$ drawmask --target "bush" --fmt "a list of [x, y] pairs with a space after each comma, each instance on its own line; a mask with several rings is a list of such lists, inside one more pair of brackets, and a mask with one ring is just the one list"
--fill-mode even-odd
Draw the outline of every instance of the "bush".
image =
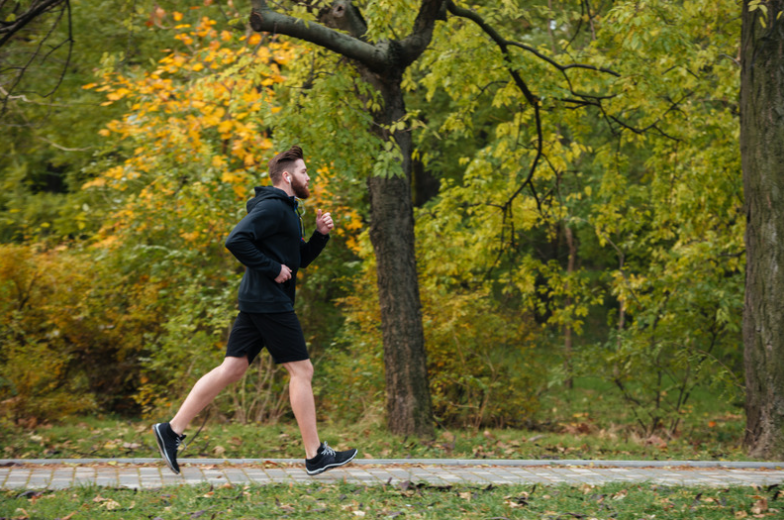
[[[427, 282], [436, 279], [428, 271], [434, 265], [423, 261], [420, 265], [421, 295], [431, 394], [436, 418], [444, 426], [475, 427], [520, 425], [530, 418], [537, 408], [535, 372], [528, 354], [533, 345], [533, 320], [509, 306], [504, 307], [481, 286], [473, 290], [461, 289], [458, 284]], [[339, 343], [326, 353], [327, 360], [324, 380], [317, 389], [324, 407], [350, 419], [372, 418], [380, 414], [384, 404], [384, 370], [379, 308], [377, 299], [375, 265], [365, 236], [362, 267], [349, 296], [341, 300], [346, 320]]]
[[60, 247], [55, 250], [37, 250], [28, 246], [4, 245], [0, 247], [0, 338], [3, 347], [0, 353], [0, 413], [18, 422], [53, 421], [70, 414], [100, 409], [129, 412], [133, 408], [132, 393], [136, 383], [142, 331], [154, 331], [154, 313], [143, 296], [148, 286], [125, 287], [123, 277], [105, 271], [85, 253]]

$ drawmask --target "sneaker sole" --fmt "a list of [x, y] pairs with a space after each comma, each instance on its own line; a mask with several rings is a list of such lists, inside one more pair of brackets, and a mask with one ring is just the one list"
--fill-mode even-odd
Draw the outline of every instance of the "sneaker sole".
[[353, 455], [348, 459], [340, 463], [334, 463], [318, 469], [316, 470], [306, 470], [307, 474], [311, 476], [314, 476], [333, 468], [342, 466], [347, 464], [351, 462], [355, 458], [359, 451], [355, 451]]
[[173, 465], [166, 453], [164, 445], [162, 438], [162, 434], [158, 430], [160, 423], [153, 425], [152, 429], [155, 436], [159, 451], [162, 457], [166, 463], [170, 470], [179, 475], [180, 473]]

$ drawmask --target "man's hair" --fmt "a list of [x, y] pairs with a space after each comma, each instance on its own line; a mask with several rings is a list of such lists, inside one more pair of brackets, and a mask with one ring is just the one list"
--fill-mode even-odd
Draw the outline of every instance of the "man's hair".
[[289, 171], [295, 162], [299, 159], [303, 159], [304, 160], [302, 148], [300, 146], [294, 145], [288, 150], [277, 155], [269, 162], [268, 168], [269, 176], [274, 186], [281, 181], [281, 176], [284, 171]]

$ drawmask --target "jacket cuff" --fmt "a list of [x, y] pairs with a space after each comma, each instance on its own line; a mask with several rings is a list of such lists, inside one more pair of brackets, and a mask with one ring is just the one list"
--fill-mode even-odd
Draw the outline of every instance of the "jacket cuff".
[[281, 264], [273, 260], [270, 260], [270, 265], [268, 269], [265, 274], [270, 278], [274, 280], [280, 274], [282, 266]]

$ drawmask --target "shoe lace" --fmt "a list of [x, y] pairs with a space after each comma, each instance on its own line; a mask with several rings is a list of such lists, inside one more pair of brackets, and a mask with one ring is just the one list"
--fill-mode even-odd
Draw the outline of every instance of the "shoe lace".
[[336, 453], [334, 449], [329, 446], [325, 441], [323, 444], [323, 449], [322, 454], [325, 455], [332, 456], [336, 455]]

